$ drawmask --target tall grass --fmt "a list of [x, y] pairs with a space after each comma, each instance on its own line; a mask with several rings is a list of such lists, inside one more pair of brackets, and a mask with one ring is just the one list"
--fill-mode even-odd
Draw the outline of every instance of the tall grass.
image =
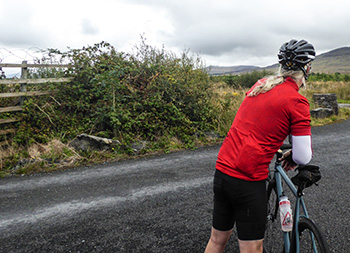
[[[234, 88], [222, 81], [217, 82], [213, 82], [212, 88], [214, 92], [214, 96], [212, 97], [211, 102], [217, 111], [216, 115], [218, 124], [217, 125], [217, 131], [222, 135], [226, 135], [226, 134], [230, 128], [238, 109], [244, 98], [246, 93], [249, 88]], [[312, 82], [308, 83], [306, 88], [300, 90], [300, 93], [307, 98], [310, 104], [310, 109], [314, 109], [318, 106], [313, 102], [313, 93], [334, 93], [337, 95], [338, 103], [350, 103], [350, 82], [337, 82], [331, 81], [323, 82], [317, 81], [319, 82]], [[350, 110], [346, 108], [340, 108], [338, 115], [333, 115], [324, 119], [311, 118], [311, 126], [318, 126], [336, 122], [348, 119], [350, 115]]]
[[213, 83], [212, 87], [213, 91], [213, 97], [211, 98], [211, 102], [216, 111], [216, 115], [217, 127], [216, 131], [222, 135], [226, 135], [231, 126], [232, 123], [238, 110], [240, 105], [244, 99], [247, 88], [233, 88], [233, 86], [230, 86], [223, 82], [219, 82], [217, 83]]
[[[338, 103], [350, 103], [350, 82], [338, 81], [339, 82], [333, 81], [316, 81], [312, 82], [309, 82], [306, 89], [301, 89], [299, 92], [307, 98], [310, 104], [310, 109], [314, 109], [318, 107], [313, 100], [313, 94], [317, 94], [332, 93], [336, 94]], [[347, 108], [339, 108], [339, 115], [333, 115], [329, 117], [322, 119], [311, 117], [311, 126], [319, 126], [333, 123], [348, 119], [350, 116], [350, 110]]]
[[315, 93], [335, 93], [337, 96], [337, 100], [344, 101], [350, 101], [350, 82], [346, 82], [342, 81], [338, 82], [332, 81], [314, 81], [316, 82], [311, 82], [307, 84], [307, 88], [301, 90], [301, 93], [305, 96], [310, 99], [312, 99], [312, 95]]
[[[83, 159], [75, 150], [57, 139], [54, 139], [46, 144], [34, 143], [27, 148], [19, 146], [10, 145], [9, 147], [5, 148], [0, 147], [0, 177], [10, 174], [22, 174], [38, 172], [45, 172], [57, 170], [68, 167], [72, 167]], [[10, 165], [12, 165], [11, 171], [2, 171], [1, 169]]]

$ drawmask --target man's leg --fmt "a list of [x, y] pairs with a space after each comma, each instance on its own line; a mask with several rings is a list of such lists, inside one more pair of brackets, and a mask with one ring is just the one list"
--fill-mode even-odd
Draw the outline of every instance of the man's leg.
[[208, 243], [206, 248], [205, 253], [219, 253], [223, 252], [228, 241], [232, 233], [232, 230], [224, 231], [220, 231], [212, 227], [211, 236]]
[[250, 241], [238, 240], [239, 243], [240, 253], [262, 253], [263, 251], [263, 239], [261, 240], [256, 240]]

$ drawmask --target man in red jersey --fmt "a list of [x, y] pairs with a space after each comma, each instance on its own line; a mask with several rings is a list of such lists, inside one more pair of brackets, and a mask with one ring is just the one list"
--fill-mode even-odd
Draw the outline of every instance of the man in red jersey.
[[268, 176], [268, 167], [274, 155], [288, 135], [292, 135], [292, 151], [286, 152], [283, 157], [285, 170], [294, 169], [297, 164], [307, 164], [312, 158], [311, 134], [309, 104], [306, 98], [299, 94], [299, 88], [304, 85], [311, 67], [311, 63], [315, 56], [314, 47], [305, 40], [291, 40], [281, 46], [278, 56], [280, 65], [279, 72], [276, 76], [271, 76], [260, 80], [249, 90], [236, 115], [233, 123], [219, 151], [214, 179], [214, 203], [212, 232], [205, 252], [223, 252], [232, 231], [234, 224], [236, 224], [240, 252], [263, 252], [263, 243], [266, 221], [266, 180]]

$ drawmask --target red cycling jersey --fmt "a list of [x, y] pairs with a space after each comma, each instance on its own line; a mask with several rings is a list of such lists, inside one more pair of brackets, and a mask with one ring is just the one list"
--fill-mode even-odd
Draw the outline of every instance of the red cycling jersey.
[[[259, 94], [258, 96], [246, 97], [242, 103], [236, 115], [233, 123], [225, 139], [219, 152], [216, 167], [220, 171], [230, 176], [249, 181], [258, 181], [266, 179], [268, 175], [268, 167], [274, 155], [289, 134], [296, 136], [311, 135], [309, 103], [306, 98], [298, 93], [299, 88], [295, 81], [288, 76], [283, 83], [278, 85], [268, 92]], [[258, 82], [246, 93], [248, 94], [260, 82]], [[266, 80], [259, 80], [263, 82]]]

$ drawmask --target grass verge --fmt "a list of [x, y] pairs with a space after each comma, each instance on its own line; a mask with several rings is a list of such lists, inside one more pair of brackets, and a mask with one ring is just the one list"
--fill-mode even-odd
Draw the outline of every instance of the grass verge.
[[[27, 147], [22, 147], [14, 145], [10, 145], [5, 149], [0, 147], [0, 177], [15, 176], [44, 172], [48, 172], [92, 164], [136, 158], [143, 156], [148, 156], [156, 154], [173, 152], [185, 149], [193, 149], [202, 146], [221, 143], [224, 138], [216, 138], [209, 136], [195, 136], [190, 146], [186, 145], [176, 138], [164, 136], [157, 139], [144, 150], [140, 155], [121, 153], [117, 151], [102, 151], [80, 152], [75, 150], [65, 143], [58, 139], [54, 139], [46, 144], [34, 143]], [[229, 87], [223, 82], [212, 83], [213, 95], [211, 102], [217, 112], [216, 117], [217, 128], [216, 132], [223, 136], [225, 136], [230, 127], [238, 109], [245, 96], [246, 89], [240, 89]], [[312, 93], [336, 93], [339, 98], [338, 103], [350, 103], [350, 99], [348, 99], [348, 83], [318, 82], [310, 85], [308, 89], [300, 91], [307, 98], [313, 108], [312, 97]], [[343, 121], [350, 117], [350, 108], [339, 108], [339, 115], [333, 115], [327, 118], [321, 119], [311, 118], [311, 124], [313, 127], [335, 123]]]

